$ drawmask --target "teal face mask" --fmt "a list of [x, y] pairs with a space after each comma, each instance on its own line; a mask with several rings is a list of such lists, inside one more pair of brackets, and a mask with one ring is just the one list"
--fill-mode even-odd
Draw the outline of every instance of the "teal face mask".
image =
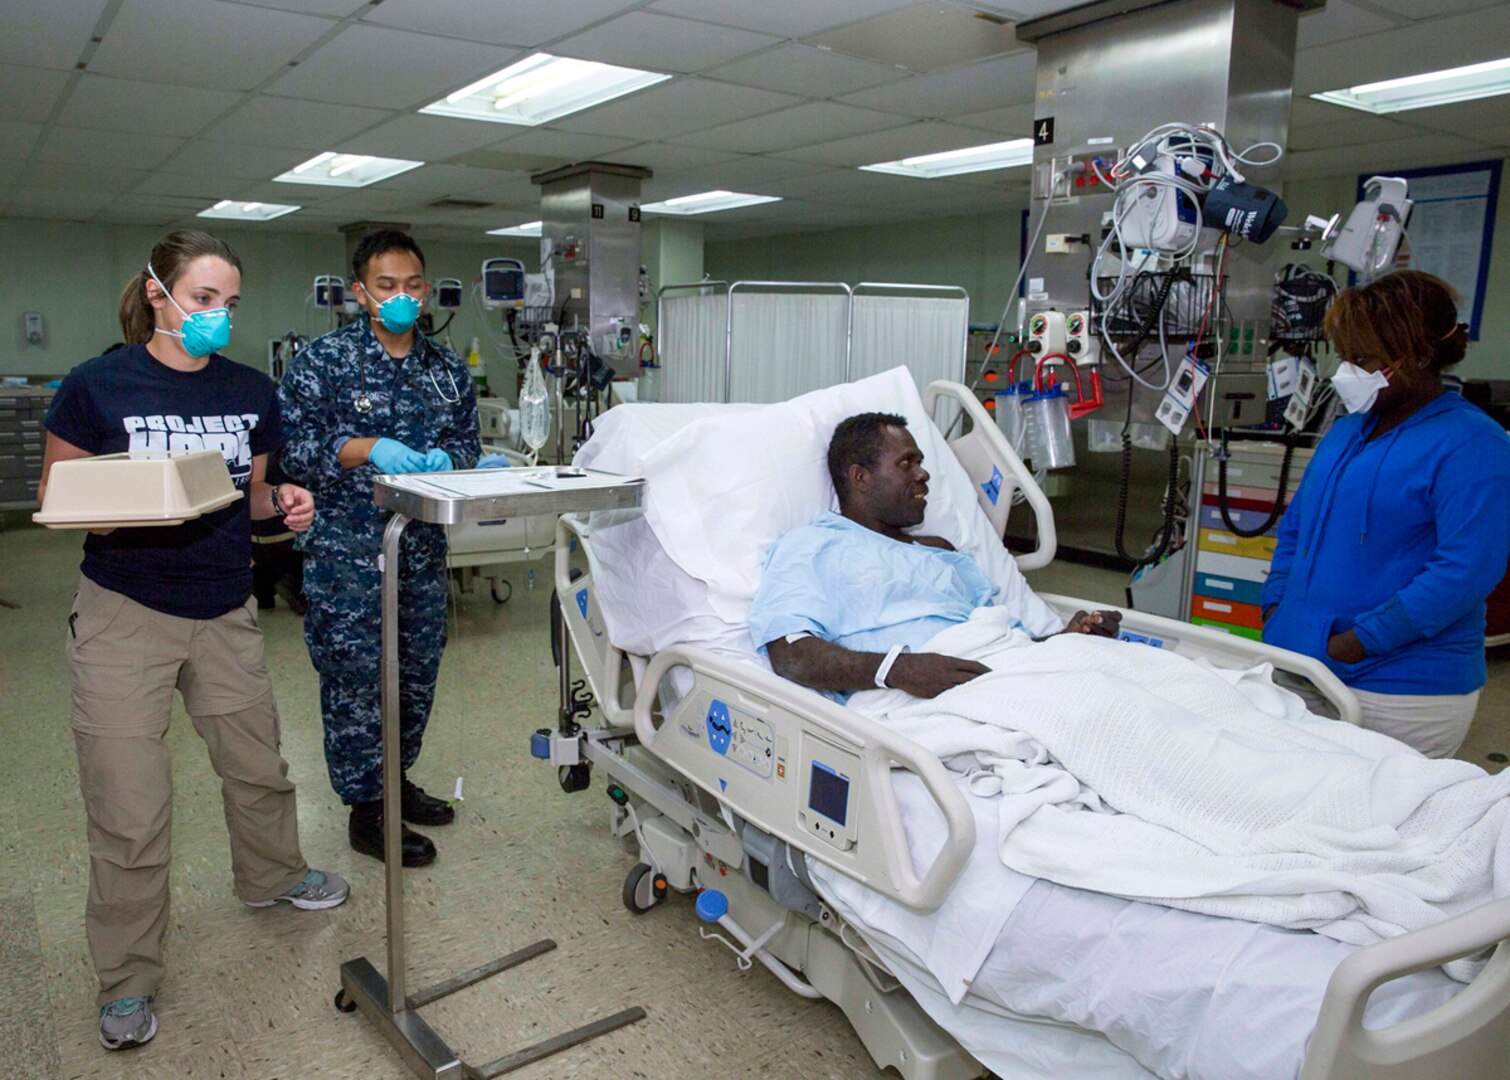
[[155, 332], [179, 338], [185, 351], [194, 358], [202, 358], [225, 348], [229, 343], [232, 325], [229, 309], [222, 307], [187, 313], [177, 302], [149, 264], [148, 272], [170, 302], [184, 317], [179, 332], [158, 327]]
[[415, 324], [419, 315], [421, 306], [419, 300], [407, 294], [400, 292], [379, 303], [378, 316], [385, 329], [394, 334], [402, 334], [408, 332]]

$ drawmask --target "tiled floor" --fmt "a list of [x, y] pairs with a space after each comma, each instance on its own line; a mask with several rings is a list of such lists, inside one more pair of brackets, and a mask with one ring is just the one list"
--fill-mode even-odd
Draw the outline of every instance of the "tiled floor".
[[[339, 870], [353, 881], [353, 900], [330, 913], [246, 909], [234, 900], [218, 788], [202, 746], [181, 714], [172, 728], [176, 791], [170, 971], [157, 1003], [162, 1027], [154, 1043], [126, 1054], [106, 1054], [95, 1041], [94, 979], [81, 926], [88, 860], [67, 715], [67, 676], [60, 647], [77, 563], [78, 537], [22, 527], [0, 533], [0, 598], [19, 607], [0, 607], [0, 725], [8, 752], [0, 760], [0, 1077], [269, 1080], [402, 1080], [409, 1075], [384, 1041], [359, 1017], [338, 1014], [331, 1005], [340, 961], [365, 954], [383, 966], [382, 867], [346, 847], [345, 818], [324, 776], [316, 684], [296, 618], [281, 606], [261, 618], [284, 723], [285, 753], [299, 787], [303, 844], [311, 864]], [[620, 904], [621, 881], [633, 861], [606, 837], [603, 785], [569, 798], [525, 749], [528, 732], [552, 721], [555, 682], [545, 631], [549, 593], [542, 563], [533, 590], [516, 571], [511, 602], [496, 606], [481, 588], [460, 601], [418, 781], [447, 795], [461, 772], [467, 798], [455, 825], [433, 831], [442, 859], [406, 876], [411, 985], [422, 986], [549, 935], [559, 950], [427, 1008], [426, 1016], [472, 1060], [485, 1061], [549, 1034], [635, 1003], [648, 1009], [646, 1021], [516, 1073], [524, 1080], [557, 1077], [871, 1078], [877, 1072], [837, 1008], [796, 998], [759, 969], [742, 975], [722, 948], [700, 941], [684, 898], [637, 918]], [[1486, 754], [1510, 747], [1510, 657], [1500, 655], [1464, 756], [1486, 765]], [[1122, 575], [1058, 565], [1033, 576], [1035, 586], [1115, 604], [1121, 602]]]

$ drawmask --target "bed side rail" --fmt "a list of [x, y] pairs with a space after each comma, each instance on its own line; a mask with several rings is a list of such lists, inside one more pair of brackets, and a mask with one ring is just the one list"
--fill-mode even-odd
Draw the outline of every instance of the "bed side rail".
[[590, 571], [573, 580], [571, 576], [571, 541], [574, 536], [585, 552], [591, 542], [591, 533], [585, 517], [567, 514], [558, 518], [556, 524], [554, 559], [555, 587], [572, 646], [583, 667], [588, 683], [607, 726], [626, 727], [631, 723], [630, 708], [621, 702], [620, 691], [624, 653], [610, 642], [596, 598]]
[[1034, 512], [1038, 535], [1036, 550], [1015, 558], [1022, 571], [1039, 569], [1053, 560], [1058, 545], [1051, 503], [1018, 455], [1012, 448], [994, 420], [967, 387], [949, 380], [938, 380], [929, 385], [924, 394], [924, 410], [935, 419], [939, 402], [946, 401], [962, 410], [970, 421], [970, 431], [950, 440], [949, 445], [974, 483], [978, 499], [999, 538], [1004, 535], [1015, 492], [1020, 489]]
[[[1129, 640], [1170, 650], [1193, 658], [1203, 657], [1220, 667], [1249, 667], [1261, 662], [1269, 662], [1278, 670], [1303, 678], [1312, 684], [1318, 692], [1336, 707], [1340, 719], [1355, 726], [1361, 724], [1361, 711], [1355, 695], [1320, 661], [1299, 653], [1213, 629], [1130, 609], [1118, 608], [1122, 612], [1121, 633]], [[1109, 606], [1103, 603], [1054, 594], [1039, 593], [1039, 597], [1066, 620], [1077, 611], [1088, 611]]]
[[[641, 744], [745, 819], [852, 878], [914, 910], [929, 911], [941, 904], [969, 857], [975, 842], [975, 822], [963, 795], [937, 757], [919, 745], [815, 693], [752, 666], [692, 647], [675, 647], [658, 652], [641, 682], [634, 706], [634, 725]], [[944, 846], [920, 879], [916, 874], [890, 775], [896, 766], [918, 775], [946, 820], [948, 833]], [[695, 684], [657, 727], [652, 711], [661, 679], [673, 666], [690, 669]]]
[[[1340, 963], [1329, 982], [1301, 1074], [1301, 1080], [1415, 1080], [1422, 1077], [1451, 1077], [1455, 1080], [1486, 1080], [1504, 1076], [1506, 1047], [1510, 1045], [1510, 899], [1498, 899], [1445, 922], [1360, 949]], [[1448, 1002], [1422, 1016], [1384, 1028], [1367, 1029], [1362, 1022], [1369, 997], [1378, 987], [1393, 980], [1499, 945], [1475, 980]]]

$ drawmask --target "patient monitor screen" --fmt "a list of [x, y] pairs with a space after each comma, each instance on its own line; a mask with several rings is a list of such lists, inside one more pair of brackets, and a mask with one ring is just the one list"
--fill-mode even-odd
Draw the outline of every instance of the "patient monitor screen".
[[809, 808], [841, 826], [846, 825], [848, 796], [850, 784], [848, 779], [814, 759], [812, 763], [809, 797]]

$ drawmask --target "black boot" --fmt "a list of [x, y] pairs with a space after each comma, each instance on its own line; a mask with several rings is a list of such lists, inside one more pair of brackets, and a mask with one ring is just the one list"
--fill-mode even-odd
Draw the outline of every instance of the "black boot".
[[[352, 804], [349, 825], [349, 837], [352, 849], [384, 862], [383, 805], [381, 800]], [[426, 837], [402, 825], [402, 866], [407, 867], [419, 867], [433, 863], [437, 854], [434, 844]]]
[[444, 800], [431, 796], [405, 778], [402, 784], [402, 820], [416, 824], [431, 826], [439, 826], [451, 823], [455, 817], [454, 808]]

